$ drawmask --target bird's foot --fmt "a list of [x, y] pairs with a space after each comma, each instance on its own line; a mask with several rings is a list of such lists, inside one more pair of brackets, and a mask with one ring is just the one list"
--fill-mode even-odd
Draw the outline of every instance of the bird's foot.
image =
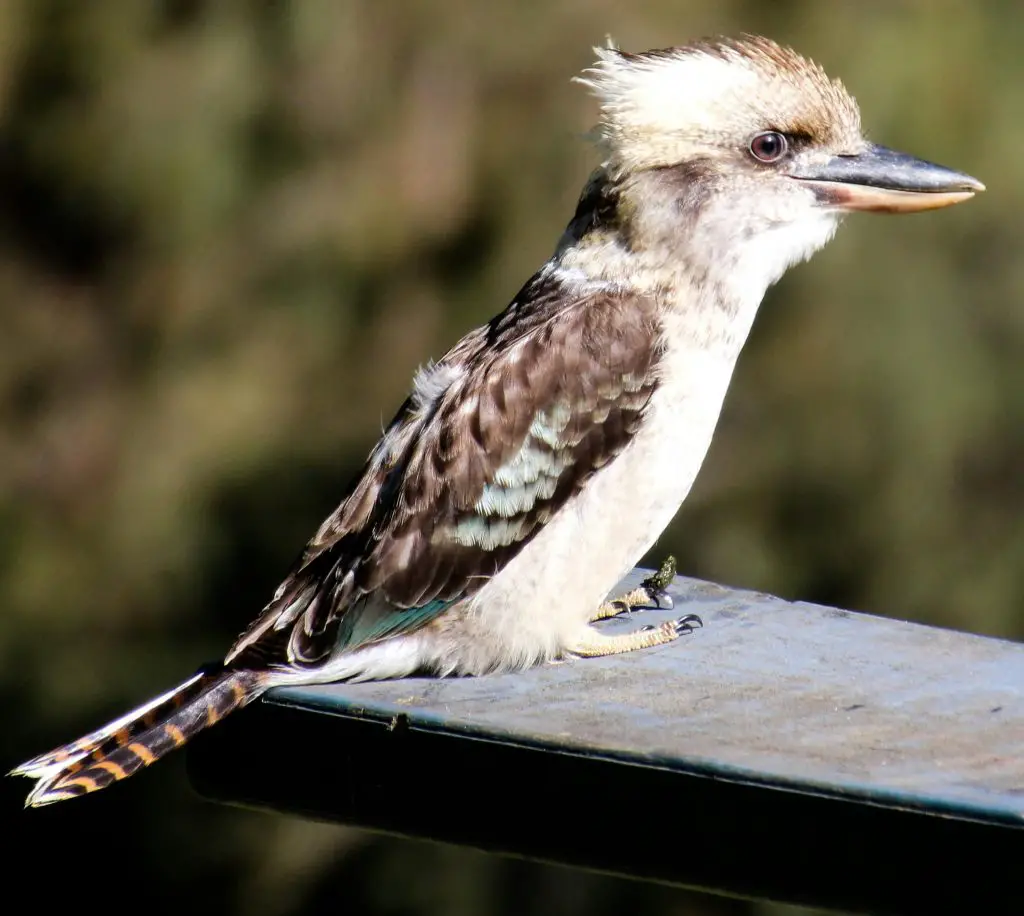
[[590, 621], [593, 622], [614, 617], [637, 610], [650, 609], [671, 610], [675, 604], [667, 591], [676, 574], [676, 562], [674, 556], [667, 556], [657, 571], [642, 581], [639, 586], [626, 594], [601, 605]]
[[695, 628], [703, 626], [701, 618], [693, 613], [680, 618], [649, 626], [625, 634], [604, 634], [587, 625], [576, 643], [568, 647], [568, 652], [576, 656], [589, 657], [596, 657], [623, 653], [668, 643], [693, 632]]

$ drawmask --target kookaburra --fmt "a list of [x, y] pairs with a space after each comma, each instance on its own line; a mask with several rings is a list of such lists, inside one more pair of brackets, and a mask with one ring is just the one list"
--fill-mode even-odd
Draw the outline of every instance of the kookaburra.
[[668, 642], [690, 629], [690, 617], [620, 635], [601, 633], [590, 624], [636, 603], [663, 600], [658, 579], [621, 601], [603, 604], [610, 590], [653, 544], [686, 498], [710, 443], [731, 375], [764, 293], [790, 267], [825, 245], [845, 211], [909, 212], [954, 205], [984, 188], [976, 179], [865, 141], [855, 100], [816, 64], [764, 38], [744, 36], [634, 54], [607, 46], [580, 79], [600, 100], [600, 163], [552, 255], [502, 312], [417, 375], [407, 398], [334, 513], [323, 523], [271, 600], [220, 662], [93, 733], [23, 764], [13, 772], [38, 780], [26, 804], [43, 805], [94, 791], [132, 774], [274, 686], [397, 677], [420, 673], [471, 675], [512, 670], [563, 657], [609, 655]]

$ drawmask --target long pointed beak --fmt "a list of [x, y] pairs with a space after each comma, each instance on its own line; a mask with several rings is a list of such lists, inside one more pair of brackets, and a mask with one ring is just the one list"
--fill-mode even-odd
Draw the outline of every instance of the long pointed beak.
[[981, 182], [972, 177], [882, 146], [872, 145], [857, 155], [836, 156], [821, 165], [807, 166], [802, 170], [788, 173], [793, 177], [811, 184], [821, 204], [849, 211], [868, 211], [890, 213], [905, 213], [946, 207], [966, 200], [986, 188]]

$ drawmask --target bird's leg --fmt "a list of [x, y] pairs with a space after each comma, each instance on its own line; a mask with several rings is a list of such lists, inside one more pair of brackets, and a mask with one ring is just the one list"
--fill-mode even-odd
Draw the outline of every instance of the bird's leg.
[[662, 610], [672, 610], [673, 601], [666, 591], [676, 575], [676, 562], [674, 557], [670, 555], [663, 561], [658, 570], [648, 577], [636, 588], [621, 597], [606, 602], [599, 607], [590, 622], [594, 622], [614, 617], [638, 609], [651, 607]]
[[579, 640], [567, 649], [570, 654], [583, 657], [594, 657], [617, 654], [668, 643], [683, 635], [691, 634], [695, 628], [703, 625], [700, 617], [694, 614], [690, 614], [681, 618], [668, 621], [657, 626], [647, 626], [630, 633], [611, 635], [601, 633], [587, 625]]

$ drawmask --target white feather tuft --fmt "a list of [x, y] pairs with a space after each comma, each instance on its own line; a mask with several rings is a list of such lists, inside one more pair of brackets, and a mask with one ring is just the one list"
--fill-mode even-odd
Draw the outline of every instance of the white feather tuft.
[[445, 363], [429, 363], [418, 370], [414, 378], [412, 397], [414, 410], [421, 415], [430, 413], [433, 409], [435, 404], [464, 374], [464, 370], [460, 367]]

